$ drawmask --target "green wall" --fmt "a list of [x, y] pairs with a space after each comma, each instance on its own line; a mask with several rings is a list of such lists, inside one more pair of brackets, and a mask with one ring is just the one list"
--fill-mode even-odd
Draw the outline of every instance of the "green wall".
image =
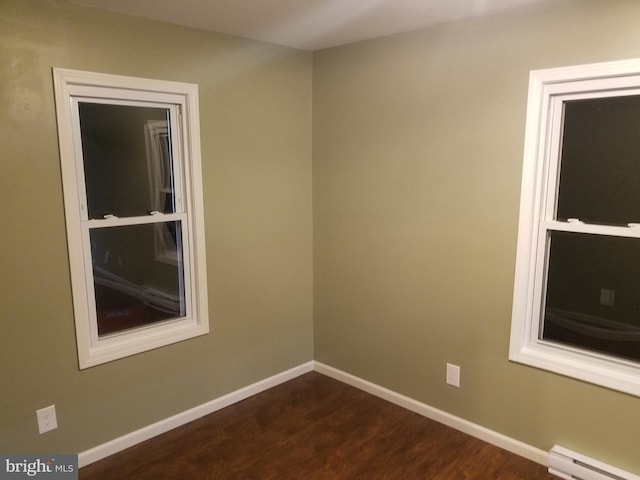
[[[542, 5], [317, 52], [314, 56], [313, 178], [314, 182], [314, 323], [315, 359], [547, 451], [554, 442], [636, 472], [640, 471], [640, 402], [637, 398], [510, 362], [508, 354], [529, 70], [533, 69], [640, 57], [640, 3], [636, 0], [556, 0]], [[445, 362], [457, 363], [462, 369], [460, 390], [445, 384]]]
[[[83, 451], [313, 359], [312, 328], [311, 53], [71, 5], [57, 0], [0, 0], [0, 179], [4, 226], [0, 232], [0, 453], [67, 453]], [[78, 371], [51, 67], [76, 69], [194, 83], [199, 84], [202, 158], [211, 334], [83, 371]], [[59, 429], [38, 435], [34, 410], [52, 404], [57, 406]]]
[[[640, 410], [637, 398], [509, 362], [508, 351], [528, 75], [529, 69], [640, 57], [640, 3], [634, 0], [565, 0], [326, 50], [314, 54], [72, 5], [56, 0], [0, 0], [0, 146], [0, 173], [5, 226], [0, 233], [0, 453], [80, 452], [314, 358], [544, 450], [557, 443], [637, 472]], [[51, 70], [52, 66], [197, 83], [199, 87], [211, 327], [209, 335], [79, 372], [77, 365]], [[34, 410], [55, 403], [60, 428], [38, 436]], [[444, 384], [445, 362], [462, 366], [462, 386], [457, 390]]]

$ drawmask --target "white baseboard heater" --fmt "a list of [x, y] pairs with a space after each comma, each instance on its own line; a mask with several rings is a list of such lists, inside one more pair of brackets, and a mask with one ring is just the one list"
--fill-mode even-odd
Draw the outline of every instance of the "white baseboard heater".
[[560, 446], [556, 445], [549, 451], [549, 457], [548, 472], [565, 480], [640, 480], [640, 477], [612, 466], [572, 451]]

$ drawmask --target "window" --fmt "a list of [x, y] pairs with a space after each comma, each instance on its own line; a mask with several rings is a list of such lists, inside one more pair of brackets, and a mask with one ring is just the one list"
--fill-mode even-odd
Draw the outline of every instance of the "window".
[[640, 63], [639, 59], [536, 71], [531, 72], [529, 92], [510, 352], [510, 359], [640, 396]]
[[197, 89], [195, 85], [59, 69], [54, 69], [54, 79], [74, 310], [80, 368], [85, 368], [204, 334], [209, 331], [200, 161]]

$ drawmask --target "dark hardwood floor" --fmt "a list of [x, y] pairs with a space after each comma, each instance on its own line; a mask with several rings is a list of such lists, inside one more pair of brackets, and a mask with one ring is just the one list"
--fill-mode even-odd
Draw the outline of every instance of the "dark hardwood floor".
[[241, 479], [245, 480], [330, 479], [360, 480], [377, 479], [427, 479], [556, 480], [544, 467], [317, 373], [313, 372], [302, 376], [81, 469], [78, 477], [83, 480]]

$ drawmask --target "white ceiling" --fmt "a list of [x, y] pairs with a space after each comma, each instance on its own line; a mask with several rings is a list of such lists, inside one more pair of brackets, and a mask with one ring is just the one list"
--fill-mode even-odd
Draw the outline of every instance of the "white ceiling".
[[431, 25], [523, 6], [549, 0], [72, 0], [77, 3], [165, 21], [187, 26], [245, 37], [307, 50], [315, 50], [415, 29]]

